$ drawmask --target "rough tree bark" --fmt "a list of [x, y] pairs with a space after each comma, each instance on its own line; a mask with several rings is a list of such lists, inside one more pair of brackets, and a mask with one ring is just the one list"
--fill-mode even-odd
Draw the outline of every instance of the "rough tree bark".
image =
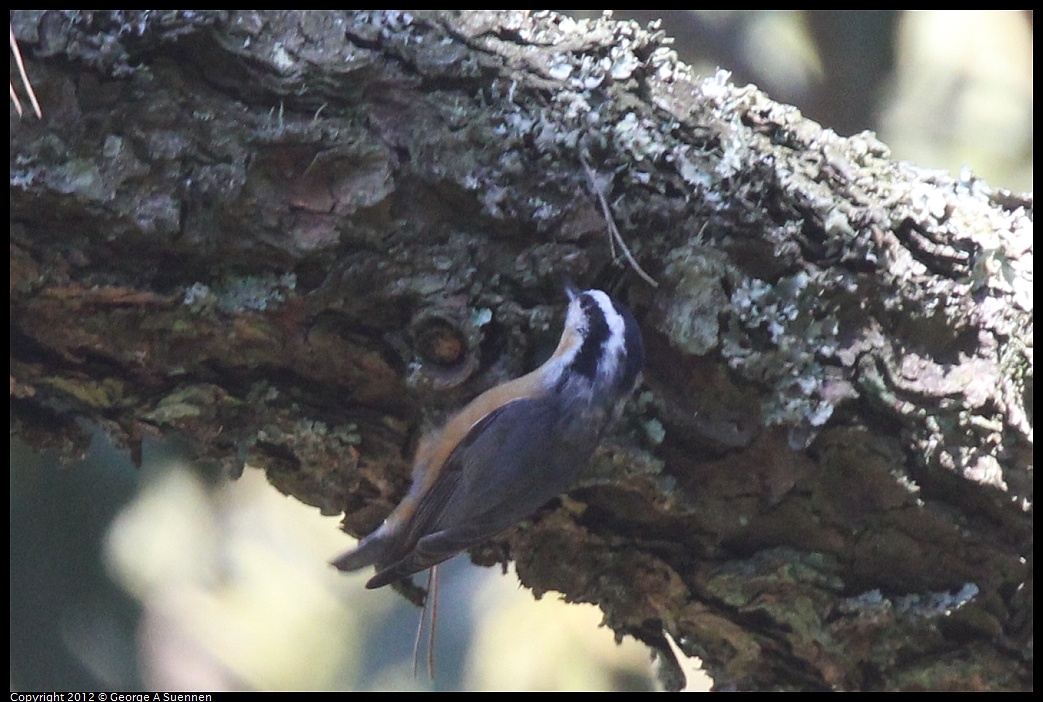
[[[1032, 334], [1031, 198], [992, 190], [968, 173], [956, 178], [890, 160], [887, 147], [868, 133], [843, 139], [751, 88], [691, 76], [657, 32], [630, 24], [515, 13], [23, 12], [11, 18], [45, 115], [11, 120], [11, 405], [14, 429], [39, 445], [58, 442], [74, 456], [84, 441], [78, 420], [98, 422], [135, 452], [144, 432], [179, 433], [232, 474], [246, 461], [263, 467], [275, 487], [343, 520], [353, 535], [373, 530], [409, 485], [409, 452], [424, 426], [483, 389], [529, 368], [560, 328], [562, 274], [628, 298], [644, 328], [650, 358], [640, 394], [575, 491], [472, 555], [486, 565], [512, 557], [526, 586], [601, 605], [608, 626], [647, 642], [667, 659], [667, 686], [680, 685], [665, 637], [701, 659], [721, 689], [1028, 689], [1032, 680]], [[606, 231], [610, 222], [658, 288], [642, 280]]]

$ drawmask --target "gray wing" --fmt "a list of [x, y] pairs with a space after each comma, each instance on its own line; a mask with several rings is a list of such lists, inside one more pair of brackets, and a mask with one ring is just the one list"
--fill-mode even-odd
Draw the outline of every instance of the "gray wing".
[[411, 549], [390, 562], [380, 564], [379, 571], [366, 587], [378, 587], [436, 564], [497, 534], [529, 516], [549, 500], [565, 491], [586, 463], [596, 444], [602, 422], [597, 418], [578, 423], [563, 413], [559, 403], [519, 398], [491, 413], [477, 423], [450, 456], [440, 476], [418, 507], [404, 541]]

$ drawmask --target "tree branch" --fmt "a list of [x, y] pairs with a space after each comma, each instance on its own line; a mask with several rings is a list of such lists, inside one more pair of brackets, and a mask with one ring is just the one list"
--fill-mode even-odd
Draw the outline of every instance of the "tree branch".
[[[701, 80], [679, 63], [662, 35], [631, 24], [519, 13], [107, 12], [21, 11], [11, 19], [43, 108], [44, 120], [11, 120], [11, 402], [14, 426], [27, 438], [79, 448], [78, 418], [97, 421], [134, 450], [146, 432], [178, 433], [233, 475], [245, 460], [263, 467], [277, 488], [344, 520], [354, 535], [372, 530], [407, 489], [412, 443], [426, 425], [484, 389], [530, 368], [537, 348], [560, 330], [560, 275], [628, 297], [650, 346], [644, 389], [575, 491], [472, 556], [487, 564], [511, 555], [526, 586], [600, 604], [609, 626], [667, 652], [666, 635], [703, 661], [719, 687], [765, 689], [1031, 688], [1032, 199], [992, 190], [968, 173], [956, 178], [890, 160], [887, 147], [868, 133], [843, 139], [751, 88], [732, 86], [724, 73]], [[632, 266], [615, 257], [604, 234], [615, 226], [634, 257]], [[661, 285], [655, 290], [630, 270], [637, 264]]]

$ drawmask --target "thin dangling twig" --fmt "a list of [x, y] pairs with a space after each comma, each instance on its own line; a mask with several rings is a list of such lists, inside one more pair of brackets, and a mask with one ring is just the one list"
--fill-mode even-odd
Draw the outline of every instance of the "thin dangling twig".
[[438, 613], [439, 571], [438, 566], [436, 565], [431, 568], [432, 573], [431, 582], [431, 611], [429, 635], [428, 648], [428, 671], [429, 679], [433, 681], [435, 676], [435, 640], [437, 627]]
[[605, 219], [610, 239], [609, 239], [613, 257], [615, 257], [614, 245], [618, 244], [630, 266], [639, 276], [653, 287], [658, 289], [658, 283], [647, 273], [643, 270], [634, 257], [618, 229], [605, 196], [596, 181], [596, 172], [589, 164], [584, 154], [580, 152], [580, 160], [585, 170], [592, 191], [599, 201], [604, 219]]
[[[414, 678], [418, 677], [419, 661], [419, 649], [425, 622], [429, 620], [427, 654], [427, 666], [429, 679], [434, 680], [435, 663], [434, 650], [437, 621], [438, 579], [438, 566], [434, 565], [428, 570], [427, 585], [427, 592], [421, 614], [414, 643], [413, 656], [413, 674]], [[428, 615], [430, 607], [430, 619]]]
[[[10, 45], [11, 51], [16, 63], [23, 85], [28, 95], [34, 110], [38, 118], [42, 118], [42, 111], [26, 71], [19, 47], [13, 29], [13, 25], [10, 25]], [[10, 84], [10, 97], [15, 106], [20, 117], [23, 111], [12, 82]]]

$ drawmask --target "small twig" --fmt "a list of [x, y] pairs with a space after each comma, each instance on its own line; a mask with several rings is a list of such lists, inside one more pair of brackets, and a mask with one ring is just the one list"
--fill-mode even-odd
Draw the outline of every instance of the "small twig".
[[615, 244], [618, 244], [630, 266], [639, 276], [653, 287], [658, 289], [658, 283], [647, 273], [641, 267], [637, 262], [619, 231], [612, 215], [611, 210], [604, 194], [596, 181], [596, 172], [589, 164], [584, 154], [580, 153], [580, 160], [585, 170], [592, 191], [599, 201], [609, 234], [609, 241], [613, 258], [615, 258]]
[[439, 567], [436, 565], [431, 568], [432, 574], [432, 580], [431, 589], [433, 595], [428, 646], [427, 666], [429, 679], [433, 681], [435, 676], [435, 640], [437, 627], [438, 613], [439, 579]]
[[[10, 27], [10, 41], [11, 51], [15, 59], [23, 85], [27, 93], [36, 114], [38, 118], [42, 118], [42, 111], [27, 74], [12, 24]], [[13, 81], [10, 81], [10, 93], [12, 102], [13, 102], [20, 117], [23, 113], [23, 110], [14, 88]]]
[[[438, 592], [438, 566], [434, 565], [428, 570], [427, 591], [414, 643], [413, 656], [413, 674], [414, 678], [418, 677], [420, 645], [424, 628], [425, 621], [429, 621], [427, 649], [427, 670], [429, 679], [434, 680], [435, 670], [435, 655], [434, 651], [437, 622]], [[430, 610], [430, 620], [428, 614]]]
[[13, 85], [13, 80], [10, 84], [10, 98], [16, 109], [19, 117], [21, 117], [23, 113], [23, 109], [18, 98]]

